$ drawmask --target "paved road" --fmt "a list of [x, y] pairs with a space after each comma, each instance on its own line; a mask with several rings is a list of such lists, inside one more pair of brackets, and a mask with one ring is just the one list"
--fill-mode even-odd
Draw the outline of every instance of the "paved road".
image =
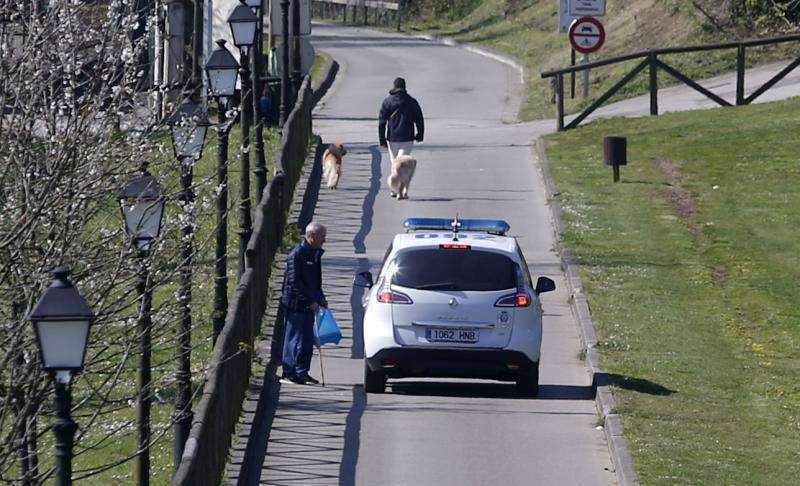
[[[325, 346], [325, 387], [279, 385], [273, 375], [265, 417], [272, 426], [266, 454], [261, 464], [247, 464], [248, 474], [238, 475], [239, 465], [232, 466], [231, 484], [305, 484], [473, 485], [500, 484], [573, 485], [614, 484], [615, 478], [603, 432], [597, 428], [597, 416], [584, 364], [578, 358], [580, 343], [554, 246], [552, 225], [532, 140], [555, 129], [555, 120], [513, 125], [522, 90], [519, 73], [503, 63], [460, 49], [423, 40], [347, 27], [315, 25], [312, 43], [342, 64], [336, 83], [315, 112], [315, 130], [326, 142], [343, 141], [349, 150], [339, 191], [322, 191], [314, 218], [330, 226], [324, 272], [328, 297], [346, 336], [338, 347]], [[362, 385], [361, 292], [351, 286], [353, 274], [368, 269], [377, 272], [385, 249], [405, 218], [413, 216], [453, 216], [457, 213], [463, 217], [506, 218], [521, 243], [533, 274], [551, 276], [560, 290], [543, 296], [545, 319], [540, 398], [533, 400], [515, 398], [512, 384], [463, 380], [398, 380], [391, 382], [387, 395], [365, 395]], [[419, 162], [409, 201], [388, 198], [386, 157], [376, 145], [376, 110], [396, 75], [406, 77], [410, 92], [420, 100], [427, 119], [426, 142], [414, 149]], [[686, 87], [659, 90], [660, 112], [715, 107], [715, 103]], [[645, 96], [600, 108], [593, 116], [646, 116], [650, 99]], [[756, 101], [761, 102], [799, 95], [800, 70]], [[733, 100], [735, 76], [729, 74], [700, 83], [726, 99]], [[747, 73], [747, 94], [783, 67], [785, 63]], [[268, 428], [262, 424], [262, 430], [251, 430], [256, 443], [265, 441]], [[252, 424], [244, 423], [239, 447], [244, 446]], [[311, 373], [320, 376], [318, 359]]]
[[[462, 485], [508, 484], [569, 485], [613, 485], [615, 478], [603, 432], [597, 428], [597, 416], [586, 369], [579, 359], [580, 343], [554, 248], [553, 231], [543, 185], [533, 152], [534, 126], [509, 124], [519, 103], [520, 74], [503, 63], [460, 49], [422, 40], [349, 28], [315, 25], [312, 41], [316, 48], [327, 52], [341, 64], [339, 77], [315, 113], [315, 130], [326, 142], [343, 141], [348, 149], [339, 191], [322, 190], [314, 218], [330, 226], [323, 267], [328, 299], [346, 335], [340, 346], [324, 348], [326, 388], [283, 384], [261, 476], [261, 484]], [[377, 272], [385, 250], [405, 218], [413, 216], [453, 217], [457, 214], [464, 218], [505, 218], [525, 251], [533, 276], [548, 275], [556, 281], [559, 291], [544, 295], [545, 327], [539, 399], [517, 399], [512, 384], [463, 380], [391, 380], [387, 395], [366, 395], [362, 389], [361, 292], [350, 285], [355, 272], [366, 269]], [[405, 76], [410, 93], [418, 98], [426, 115], [426, 140], [413, 151], [419, 163], [408, 201], [390, 199], [385, 181], [388, 167], [387, 157], [377, 146], [377, 111], [395, 76]], [[321, 375], [316, 358], [311, 374]]]

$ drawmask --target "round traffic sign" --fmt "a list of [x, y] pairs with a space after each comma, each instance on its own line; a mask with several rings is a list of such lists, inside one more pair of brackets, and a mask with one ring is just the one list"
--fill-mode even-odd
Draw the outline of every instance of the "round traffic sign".
[[600, 49], [604, 43], [605, 37], [604, 29], [600, 21], [592, 17], [582, 17], [575, 20], [570, 27], [568, 34], [571, 45], [577, 51], [586, 54], [594, 52]]

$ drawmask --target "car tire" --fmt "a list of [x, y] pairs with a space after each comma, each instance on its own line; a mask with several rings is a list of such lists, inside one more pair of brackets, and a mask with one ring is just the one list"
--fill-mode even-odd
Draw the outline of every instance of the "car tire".
[[387, 378], [385, 373], [378, 371], [372, 371], [365, 361], [364, 370], [364, 385], [366, 393], [384, 393], [385, 391]]
[[538, 364], [530, 370], [519, 375], [516, 381], [516, 388], [519, 396], [533, 398], [537, 396], [539, 391], [539, 375]]

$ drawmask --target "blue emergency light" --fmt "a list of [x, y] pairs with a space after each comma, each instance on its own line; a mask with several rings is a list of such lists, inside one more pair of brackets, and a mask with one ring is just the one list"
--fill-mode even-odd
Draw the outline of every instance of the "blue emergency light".
[[404, 223], [405, 232], [421, 230], [447, 230], [456, 233], [460, 231], [475, 231], [484, 232], [497, 235], [504, 235], [510, 230], [510, 226], [505, 220], [475, 219], [467, 219], [429, 218], [409, 218]]

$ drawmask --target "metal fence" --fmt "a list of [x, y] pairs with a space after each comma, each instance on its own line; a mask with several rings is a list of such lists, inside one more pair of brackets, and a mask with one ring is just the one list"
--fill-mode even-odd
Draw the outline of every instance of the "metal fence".
[[[778, 82], [790, 72], [800, 65], [800, 56], [793, 61], [777, 74], [761, 86], [754, 90], [749, 96], [745, 96], [745, 78], [746, 48], [749, 47], [800, 41], [800, 34], [780, 37], [707, 45], [658, 49], [619, 56], [542, 73], [541, 78], [553, 78], [557, 108], [557, 127], [559, 131], [574, 128], [590, 114], [608, 100], [645, 68], [649, 68], [650, 115], [658, 115], [658, 80], [657, 75], [658, 69], [662, 70], [723, 106], [731, 106], [732, 103], [720, 97], [665, 62], [658, 57], [670, 54], [729, 49], [737, 49], [737, 62], [736, 105], [745, 105], [750, 103]], [[564, 126], [564, 75], [634, 59], [643, 59], [627, 74], [622, 79], [609, 89], [568, 124]]]
[[358, 23], [358, 14], [360, 10], [363, 25], [368, 25], [371, 15], [373, 19], [373, 25], [392, 25], [393, 21], [396, 25], [396, 30], [400, 32], [402, 13], [402, 0], [395, 2], [364, 0], [312, 0], [312, 12], [316, 17], [334, 19], [341, 18], [343, 23], [348, 23], [348, 14], [351, 13], [351, 23]]
[[173, 479], [173, 485], [198, 486], [221, 484], [233, 434], [242, 409], [244, 396], [250, 384], [251, 364], [255, 352], [254, 343], [266, 310], [268, 288], [273, 261], [281, 243], [289, 206], [306, 158], [312, 133], [313, 92], [310, 88], [310, 79], [306, 76], [296, 103], [284, 126], [281, 147], [277, 155], [278, 173], [269, 183], [257, 208], [253, 233], [247, 246], [245, 268], [229, 305], [225, 323], [215, 345], [207, 378], [180, 464]]

